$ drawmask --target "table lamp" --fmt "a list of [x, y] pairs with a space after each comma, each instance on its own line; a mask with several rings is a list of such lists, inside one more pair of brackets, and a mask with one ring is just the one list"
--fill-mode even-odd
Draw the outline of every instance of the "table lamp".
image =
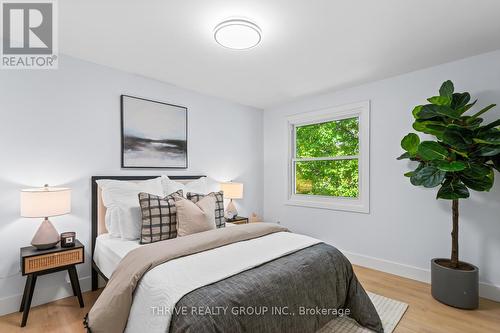
[[46, 185], [42, 188], [37, 188], [21, 190], [20, 207], [21, 205], [21, 216], [31, 218], [45, 218], [35, 234], [31, 242], [32, 245], [39, 250], [49, 249], [56, 246], [59, 241], [59, 234], [47, 217], [62, 215], [70, 213], [71, 209], [71, 190], [68, 188], [54, 188]]
[[236, 208], [233, 202], [233, 199], [243, 199], [243, 183], [228, 182], [226, 183], [221, 183], [220, 186], [224, 194], [224, 197], [230, 199], [230, 201], [226, 209], [226, 215], [228, 219], [234, 219], [238, 213]]

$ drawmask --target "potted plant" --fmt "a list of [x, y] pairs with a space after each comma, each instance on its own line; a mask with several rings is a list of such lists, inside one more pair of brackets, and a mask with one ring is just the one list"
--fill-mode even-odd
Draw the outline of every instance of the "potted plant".
[[428, 98], [429, 104], [416, 106], [413, 110], [414, 121], [413, 126], [414, 130], [433, 136], [432, 140], [420, 141], [418, 134], [410, 133], [401, 140], [401, 147], [406, 151], [397, 159], [408, 159], [419, 163], [416, 169], [405, 174], [413, 185], [429, 188], [439, 187], [437, 199], [450, 200], [452, 208], [451, 259], [437, 258], [431, 260], [431, 280], [433, 297], [441, 302], [458, 308], [473, 309], [478, 308], [478, 267], [459, 260], [458, 230], [459, 224], [459, 200], [469, 198], [470, 190], [481, 191], [490, 191], [494, 182], [494, 170], [500, 171], [500, 129], [496, 128], [500, 125], [500, 119], [484, 125], [480, 116], [493, 108], [495, 104], [490, 105], [474, 113], [469, 112], [478, 100], [471, 103], [469, 92], [455, 93], [453, 83], [447, 80], [440, 88], [438, 96]]

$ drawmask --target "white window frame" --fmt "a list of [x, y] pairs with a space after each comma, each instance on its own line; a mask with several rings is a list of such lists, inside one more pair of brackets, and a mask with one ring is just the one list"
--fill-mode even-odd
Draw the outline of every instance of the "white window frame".
[[[362, 102], [328, 108], [316, 111], [293, 115], [287, 118], [287, 132], [288, 144], [286, 198], [285, 204], [289, 205], [356, 212], [365, 213], [369, 213], [369, 166], [370, 158], [369, 154], [370, 134], [369, 130], [370, 118], [370, 101]], [[301, 126], [356, 117], [359, 119], [359, 154], [356, 156], [344, 156], [340, 158], [335, 157], [331, 158], [324, 158], [324, 160], [333, 160], [354, 158], [358, 158], [358, 171], [359, 175], [358, 186], [359, 194], [357, 198], [337, 197], [314, 195], [295, 194], [295, 172], [294, 168], [295, 156], [295, 131], [297, 126]]]

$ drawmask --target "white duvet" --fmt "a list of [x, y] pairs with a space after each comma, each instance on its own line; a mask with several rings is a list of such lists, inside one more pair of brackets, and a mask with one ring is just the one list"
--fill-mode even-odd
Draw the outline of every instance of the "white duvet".
[[134, 299], [126, 328], [126, 333], [141, 333], [168, 332], [175, 304], [185, 295], [198, 288], [224, 279], [241, 272], [315, 244], [320, 243], [317, 239], [288, 232], [279, 232], [251, 240], [239, 242], [207, 251], [173, 260], [158, 266], [150, 271], [143, 277], [135, 291]]

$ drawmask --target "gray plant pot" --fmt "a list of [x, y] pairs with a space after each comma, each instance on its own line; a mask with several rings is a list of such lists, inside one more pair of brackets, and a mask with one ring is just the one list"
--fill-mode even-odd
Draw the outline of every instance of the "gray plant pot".
[[471, 267], [471, 270], [461, 270], [444, 267], [436, 262], [448, 259], [437, 258], [431, 259], [431, 284], [432, 296], [437, 300], [445, 304], [462, 309], [477, 309], [479, 304], [479, 282], [478, 280], [479, 270], [476, 266], [466, 263], [462, 263]]

